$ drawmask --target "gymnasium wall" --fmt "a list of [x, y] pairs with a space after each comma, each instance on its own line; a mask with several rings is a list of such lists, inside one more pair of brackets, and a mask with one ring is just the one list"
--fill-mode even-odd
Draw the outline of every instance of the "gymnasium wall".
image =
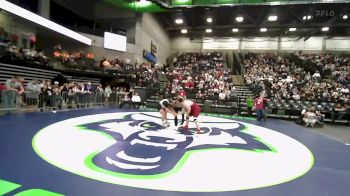
[[141, 53], [137, 53], [135, 58], [142, 62], [146, 60], [142, 58], [143, 50], [150, 52], [151, 50], [151, 41], [157, 48], [157, 64], [165, 64], [167, 58], [170, 54], [170, 39], [167, 33], [158, 21], [153, 15], [148, 13], [144, 13], [140, 19], [136, 24], [136, 34], [135, 45], [140, 49]]
[[190, 38], [182, 36], [183, 37], [176, 37], [171, 39], [171, 50], [180, 53], [185, 52], [189, 52], [219, 50], [226, 50], [249, 51], [282, 51], [280, 52], [296, 51], [300, 50], [313, 52], [332, 51], [346, 52], [350, 51], [350, 37], [334, 37], [327, 39], [324, 37], [318, 36], [310, 37], [309, 39], [293, 37], [277, 37], [273, 38], [265, 37], [243, 38], [217, 38], [219, 39], [204, 38], [200, 40], [191, 40]]

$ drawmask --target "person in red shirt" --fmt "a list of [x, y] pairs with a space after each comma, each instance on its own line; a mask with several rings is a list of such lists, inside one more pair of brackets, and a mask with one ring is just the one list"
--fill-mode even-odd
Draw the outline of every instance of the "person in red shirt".
[[181, 89], [177, 92], [177, 96], [180, 96], [186, 98], [187, 96], [187, 95], [184, 89]]
[[269, 100], [263, 97], [265, 96], [261, 95], [259, 97], [255, 98], [254, 103], [254, 108], [256, 109], [257, 115], [257, 121], [259, 122], [263, 119], [265, 122], [266, 120], [266, 118], [265, 109], [267, 105], [268, 101]]

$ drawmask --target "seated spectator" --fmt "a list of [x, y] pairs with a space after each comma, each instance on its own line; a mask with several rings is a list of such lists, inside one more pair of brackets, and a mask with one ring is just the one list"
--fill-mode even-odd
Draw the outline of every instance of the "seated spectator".
[[317, 71], [312, 75], [312, 79], [313, 78], [316, 80], [320, 80], [321, 78], [321, 74]]
[[141, 97], [137, 94], [139, 93], [135, 92], [132, 97], [131, 100], [131, 102], [134, 108], [136, 108], [136, 104], [137, 105], [137, 109], [139, 109], [142, 104], [141, 101]]
[[308, 126], [314, 127], [314, 126], [317, 121], [317, 116], [313, 108], [309, 108], [307, 112], [305, 112], [304, 116], [303, 121], [307, 127]]
[[181, 87], [179, 87], [177, 91], [177, 95], [185, 98], [187, 97], [187, 95], [183, 88]]
[[338, 102], [332, 110], [331, 115], [331, 116], [333, 123], [335, 120], [335, 119], [339, 120], [343, 120], [342, 119], [346, 112], [346, 108], [344, 107], [339, 103]]
[[204, 95], [201, 91], [200, 89], [196, 94], [196, 99], [201, 99], [205, 96]]
[[130, 108], [131, 101], [129, 96], [127, 92], [125, 92], [124, 97], [123, 95], [122, 100], [119, 108], [122, 109], [125, 104], [128, 104], [128, 108]]
[[226, 100], [226, 96], [224, 92], [225, 91], [221, 91], [218, 96], [220, 101], [222, 101]]
[[319, 105], [316, 107], [315, 114], [316, 112], [317, 123], [322, 126], [323, 126], [324, 122], [325, 115], [321, 113], [321, 107], [322, 109], [321, 105]]

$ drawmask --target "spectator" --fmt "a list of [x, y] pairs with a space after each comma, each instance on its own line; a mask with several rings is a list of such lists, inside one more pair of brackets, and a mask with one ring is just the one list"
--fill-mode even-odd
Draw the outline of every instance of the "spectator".
[[306, 112], [305, 112], [304, 116], [303, 121], [307, 127], [308, 126], [314, 127], [314, 126], [317, 121], [317, 116], [314, 109], [312, 108], [311, 108]]
[[323, 126], [324, 125], [324, 121], [325, 115], [321, 113], [322, 106], [320, 105], [319, 104], [315, 110], [317, 122], [320, 126]]
[[104, 91], [102, 87], [102, 84], [98, 84], [95, 90], [95, 101], [96, 105], [100, 106], [101, 105], [103, 101], [103, 97]]
[[17, 101], [16, 101], [19, 106], [25, 106], [26, 104], [25, 105], [24, 100], [25, 90], [23, 86], [24, 86], [24, 83], [25, 81], [23, 77], [19, 77], [19, 80], [18, 80], [20, 84], [19, 90], [21, 91], [19, 92], [17, 97]]
[[0, 84], [0, 105], [2, 103], [2, 99], [1, 101], [2, 95], [2, 91], [5, 90], [5, 86], [1, 83]]
[[26, 90], [26, 104], [33, 107], [33, 106], [38, 104], [38, 100], [41, 89], [40, 84], [35, 80], [30, 81], [32, 82], [27, 83]]
[[224, 101], [226, 99], [226, 95], [225, 95], [224, 91], [221, 91], [218, 96], [218, 97], [220, 101]]
[[254, 108], [256, 109], [257, 115], [257, 121], [260, 123], [262, 119], [265, 121], [266, 121], [265, 108], [266, 107], [265, 104], [267, 101], [267, 99], [262, 95], [261, 95], [255, 99], [254, 102]]
[[141, 97], [137, 94], [139, 93], [135, 92], [131, 99], [131, 102], [134, 108], [135, 108], [137, 104], [137, 109], [139, 109], [141, 104], [142, 104], [141, 101]]
[[339, 120], [343, 120], [342, 119], [345, 114], [346, 110], [347, 109], [340, 104], [340, 103], [337, 103], [333, 109], [332, 108], [331, 116], [333, 123], [335, 120], [335, 119]]
[[56, 107], [58, 107], [61, 111], [62, 107], [62, 103], [63, 101], [61, 93], [61, 89], [63, 89], [59, 86], [59, 82], [55, 81], [53, 86], [52, 89], [52, 105], [54, 113], [56, 111]]
[[16, 97], [17, 95], [21, 95], [24, 91], [23, 87], [19, 81], [19, 77], [17, 76], [13, 76], [12, 79], [8, 79], [5, 83], [5, 90], [2, 91], [2, 95], [3, 107], [6, 109], [12, 109], [16, 107]]
[[125, 104], [128, 104], [128, 108], [130, 108], [131, 102], [130, 98], [127, 92], [125, 92], [124, 97], [123, 95], [122, 101], [119, 108], [122, 109]]
[[246, 102], [248, 113], [248, 115], [251, 116], [252, 114], [253, 102], [253, 98], [252, 100], [251, 96], [248, 96], [247, 100], [246, 98]]
[[110, 98], [112, 93], [112, 89], [111, 89], [110, 85], [107, 85], [105, 88], [104, 93], [105, 99], [105, 103], [108, 104], [110, 103]]
[[84, 87], [84, 101], [86, 102], [87, 106], [88, 108], [91, 102], [92, 104], [93, 96], [94, 88], [91, 83], [92, 82], [88, 82]]

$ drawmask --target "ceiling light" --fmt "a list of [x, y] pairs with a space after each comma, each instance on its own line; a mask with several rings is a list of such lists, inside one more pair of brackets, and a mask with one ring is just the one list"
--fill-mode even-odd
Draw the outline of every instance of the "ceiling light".
[[138, 3], [137, 1], [138, 5], [142, 6], [146, 6], [151, 4], [152, 2], [145, 0], [140, 0]]
[[238, 22], [243, 22], [244, 18], [241, 16], [237, 17], [234, 19]]
[[0, 3], [0, 9], [4, 10], [18, 16], [30, 21], [47, 28], [61, 34], [81, 42], [88, 45], [91, 45], [92, 41], [91, 39], [60, 25], [40, 16], [34, 13], [20, 7], [14, 4], [7, 1], [1, 0]]
[[321, 30], [325, 32], [329, 30], [329, 27], [323, 27]]
[[297, 28], [289, 28], [289, 31], [293, 32], [296, 31]]
[[238, 32], [240, 30], [237, 28], [233, 28], [232, 31], [234, 32]]
[[345, 20], [349, 19], [348, 18], [348, 15], [343, 15], [342, 19], [343, 18]]
[[269, 16], [268, 19], [268, 21], [277, 21], [277, 19], [278, 17], [274, 15], [273, 16]]
[[309, 20], [313, 17], [310, 15], [308, 15], [307, 18]]
[[267, 28], [260, 28], [261, 33], [262, 32], [266, 32], [267, 30]]
[[175, 22], [177, 24], [182, 24], [183, 22], [183, 20], [181, 19], [176, 19]]
[[212, 18], [208, 17], [210, 18], [207, 18], [207, 22], [210, 23], [212, 22]]
[[206, 29], [206, 33], [211, 33], [212, 31], [212, 29]]
[[182, 29], [181, 32], [182, 34], [186, 34], [188, 32], [187, 29]]

